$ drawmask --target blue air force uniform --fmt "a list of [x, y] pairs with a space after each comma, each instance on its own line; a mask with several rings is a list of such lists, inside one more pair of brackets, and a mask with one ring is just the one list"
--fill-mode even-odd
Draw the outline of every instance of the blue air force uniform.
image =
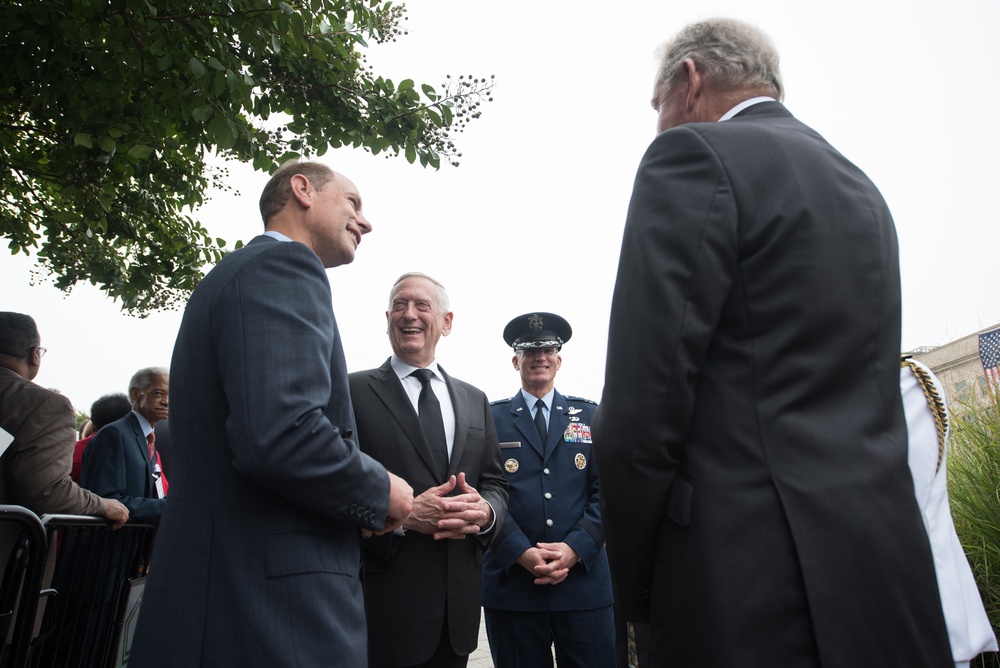
[[[483, 560], [483, 601], [492, 651], [497, 668], [514, 665], [520, 668], [552, 665], [551, 643], [554, 636], [559, 666], [614, 666], [614, 632], [611, 583], [599, 505], [597, 470], [593, 461], [591, 426], [597, 403], [586, 399], [564, 396], [553, 389], [545, 441], [540, 437], [533, 419], [534, 397], [522, 390], [511, 398], [490, 403], [509, 487], [508, 515]], [[566, 542], [580, 557], [563, 582], [553, 585], [535, 585], [533, 575], [516, 562], [523, 552], [539, 543]], [[557, 338], [557, 350], [569, 335]], [[544, 313], [547, 323], [559, 317]], [[548, 650], [540, 655], [540, 645]]]

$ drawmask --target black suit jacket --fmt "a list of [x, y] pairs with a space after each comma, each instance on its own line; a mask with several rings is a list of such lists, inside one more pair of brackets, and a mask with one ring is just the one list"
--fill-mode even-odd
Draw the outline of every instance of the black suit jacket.
[[408, 482], [416, 495], [445, 482], [449, 476], [464, 472], [467, 480], [494, 509], [496, 519], [490, 533], [461, 540], [435, 540], [431, 536], [408, 530], [404, 536], [391, 535], [366, 539], [364, 563], [370, 666], [410, 666], [429, 659], [437, 646], [443, 622], [447, 622], [454, 651], [459, 655], [470, 654], [477, 646], [480, 615], [483, 550], [505, 521], [507, 502], [507, 484], [502, 472], [497, 435], [487, 397], [480, 390], [443, 372], [456, 415], [455, 438], [448, 471], [437, 471], [417, 415], [388, 359], [380, 368], [350, 374], [349, 379], [361, 449]]
[[127, 415], [102, 427], [84, 449], [80, 485], [105, 498], [113, 498], [122, 502], [129, 510], [130, 520], [154, 525], [159, 524], [166, 499], [156, 498], [155, 489], [154, 467], [155, 461], [150, 459], [147, 442], [137, 417], [131, 411]]
[[737, 666], [947, 666], [951, 662], [927, 539], [916, 504], [906, 458], [906, 433], [898, 385], [900, 294], [896, 234], [886, 203], [868, 178], [811, 129], [794, 119], [781, 104], [758, 103], [728, 122], [679, 126], [656, 137], [640, 164], [629, 209], [612, 307], [605, 389], [593, 430], [608, 548], [622, 608], [629, 619], [653, 621], [654, 659], [666, 665]]

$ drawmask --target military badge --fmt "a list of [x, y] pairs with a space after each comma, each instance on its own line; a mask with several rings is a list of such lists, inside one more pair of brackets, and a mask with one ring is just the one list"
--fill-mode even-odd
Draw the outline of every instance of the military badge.
[[534, 331], [538, 331], [542, 329], [543, 325], [543, 321], [542, 317], [538, 314], [532, 314], [528, 320], [528, 325], [530, 329]]
[[[513, 458], [507, 459], [504, 465], [506, 472], [512, 474], [516, 472], [519, 468], [519, 464], [517, 460]], [[578, 455], [578, 458], [583, 456], [582, 455]], [[580, 467], [579, 462], [577, 463], [578, 467]]]
[[582, 409], [575, 407], [570, 406], [567, 412], [568, 412], [569, 415], [574, 415], [580, 412], [582, 412]]
[[[583, 470], [587, 465], [587, 461], [585, 456], [581, 453], [577, 453], [575, 457], [575, 464], [578, 469]], [[516, 461], [515, 466], [516, 468]]]
[[566, 443], [592, 443], [591, 429], [590, 425], [577, 421], [571, 421], [564, 431], [563, 438]]

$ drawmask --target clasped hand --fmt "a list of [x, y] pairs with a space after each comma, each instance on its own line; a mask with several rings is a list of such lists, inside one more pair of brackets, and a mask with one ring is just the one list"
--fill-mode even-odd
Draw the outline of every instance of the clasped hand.
[[523, 552], [517, 560], [519, 564], [535, 576], [534, 585], [553, 585], [558, 584], [566, 578], [570, 569], [579, 561], [579, 557], [573, 548], [564, 542], [552, 543], [539, 543], [535, 547], [529, 548]]
[[[457, 476], [452, 476], [444, 484], [431, 488], [414, 498], [412, 510], [403, 525], [405, 529], [431, 535], [435, 540], [446, 539], [462, 539], [469, 535], [477, 534], [490, 523], [492, 516], [492, 508], [466, 480], [464, 471]], [[447, 496], [457, 489], [459, 493], [453, 496]]]

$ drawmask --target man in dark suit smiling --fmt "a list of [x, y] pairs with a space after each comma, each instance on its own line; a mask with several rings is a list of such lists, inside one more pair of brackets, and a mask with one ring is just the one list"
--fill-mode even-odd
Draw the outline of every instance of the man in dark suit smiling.
[[507, 484], [501, 469], [499, 444], [489, 404], [482, 391], [445, 373], [434, 358], [438, 340], [451, 332], [452, 316], [444, 287], [425, 274], [404, 274], [392, 287], [386, 319], [393, 355], [380, 368], [349, 374], [361, 448], [391, 470], [404, 477], [419, 494], [414, 499], [413, 510], [400, 532], [365, 539], [365, 590], [369, 626], [370, 666], [377, 668], [422, 666], [438, 668], [465, 666], [477, 644], [480, 615], [483, 551], [503, 524], [507, 505]]
[[266, 185], [259, 204], [266, 232], [223, 259], [195, 289], [184, 314], [171, 365], [172, 485], [153, 555], [130, 662], [141, 667], [367, 665], [366, 636], [360, 573], [360, 530], [393, 531], [409, 513], [413, 490], [357, 448], [342, 344], [333, 313], [330, 286], [324, 269], [352, 262], [361, 237], [372, 228], [363, 215], [360, 193], [350, 180], [315, 162], [283, 164]]

